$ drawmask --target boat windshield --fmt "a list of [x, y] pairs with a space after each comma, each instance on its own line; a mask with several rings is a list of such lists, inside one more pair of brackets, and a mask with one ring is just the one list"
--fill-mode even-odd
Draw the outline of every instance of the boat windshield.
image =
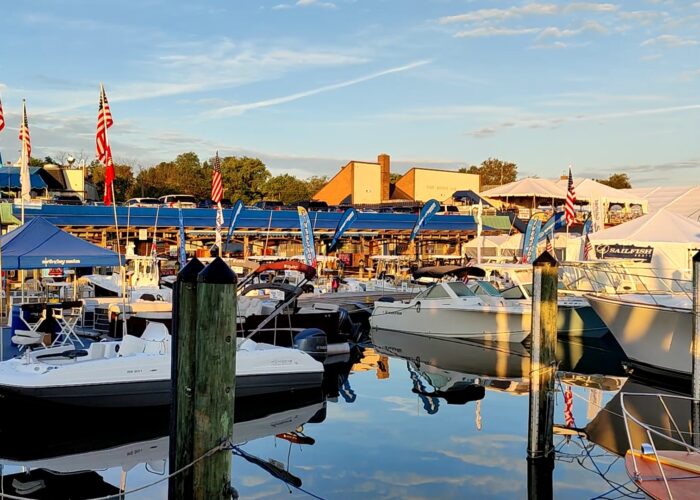
[[469, 288], [473, 291], [475, 295], [480, 296], [489, 296], [500, 297], [501, 295], [499, 291], [489, 282], [479, 280], [469, 284]]
[[450, 287], [453, 292], [459, 297], [465, 297], [474, 296], [475, 294], [470, 290], [466, 284], [460, 281], [456, 281], [452, 282], [449, 282], [445, 284]]

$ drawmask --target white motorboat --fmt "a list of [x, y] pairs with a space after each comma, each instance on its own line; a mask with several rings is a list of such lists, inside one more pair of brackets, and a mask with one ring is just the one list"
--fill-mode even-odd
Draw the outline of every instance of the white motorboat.
[[391, 302], [382, 300], [375, 302], [370, 324], [374, 328], [435, 336], [513, 342], [521, 342], [529, 335], [531, 328], [531, 310], [520, 304], [509, 304], [504, 298], [484, 295], [479, 297], [461, 281], [437, 282], [410, 300], [397, 302]]
[[666, 374], [687, 376], [691, 373], [692, 317], [691, 301], [687, 296], [675, 294], [622, 294], [616, 295], [590, 294], [585, 296], [594, 310], [605, 323], [629, 359], [653, 370], [660, 370]]
[[[92, 343], [87, 349], [74, 349], [71, 345], [30, 351], [19, 357], [0, 362], [0, 397], [25, 397], [64, 404], [104, 407], [164, 406], [170, 402], [171, 382], [171, 362], [170, 335], [164, 325], [151, 322], [141, 337], [126, 335], [121, 341]], [[236, 362], [236, 395], [241, 396], [264, 394], [320, 386], [323, 375], [323, 365], [303, 351], [259, 343], [246, 339], [238, 339]]]

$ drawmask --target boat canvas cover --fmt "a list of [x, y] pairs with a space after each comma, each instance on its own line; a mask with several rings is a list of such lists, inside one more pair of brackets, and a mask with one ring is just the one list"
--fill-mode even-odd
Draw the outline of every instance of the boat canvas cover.
[[454, 275], [460, 277], [466, 276], [485, 277], [485, 271], [480, 268], [472, 266], [443, 265], [441, 266], [433, 266], [423, 267], [415, 270], [413, 273], [415, 279], [423, 277], [430, 278], [442, 278], [449, 275]]
[[119, 266], [119, 255], [113, 251], [105, 249], [76, 237], [58, 228], [43, 218], [37, 217], [24, 225], [4, 235], [0, 241], [1, 245], [2, 268], [6, 270], [27, 269], [92, 267], [97, 266]]

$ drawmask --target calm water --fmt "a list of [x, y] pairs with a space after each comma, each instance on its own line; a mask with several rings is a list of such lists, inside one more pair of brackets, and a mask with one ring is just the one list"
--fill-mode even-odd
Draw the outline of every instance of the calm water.
[[[234, 439], [241, 443], [233, 460], [233, 483], [242, 498], [315, 497], [330, 498], [522, 498], [528, 495], [528, 469], [526, 457], [529, 355], [525, 346], [504, 344], [485, 346], [466, 342], [431, 340], [405, 334], [374, 332], [373, 343], [330, 366], [323, 389], [291, 397], [237, 401], [237, 424]], [[125, 479], [127, 491], [157, 481], [167, 469], [167, 414], [163, 411], [119, 412], [47, 412], [40, 409], [1, 406], [0, 449], [6, 490], [23, 466], [50, 468], [61, 472], [95, 470], [77, 475], [65, 474], [43, 478], [47, 488], [25, 496], [33, 498], [61, 498], [61, 487], [87, 498], [111, 493]], [[556, 498], [620, 497], [619, 485], [626, 485], [624, 493], [635, 494], [618, 454], [627, 448], [616, 399], [619, 389], [639, 391], [647, 389], [624, 378], [615, 346], [601, 343], [586, 348], [576, 343], [559, 345], [560, 382], [572, 386], [574, 424], [588, 433], [588, 438], [554, 436], [557, 452], [551, 484]], [[273, 463], [287, 471], [293, 487], [240, 455]], [[167, 481], [128, 496], [132, 498], [166, 498]], [[555, 423], [564, 426], [564, 402], [560, 392], [555, 411]]]

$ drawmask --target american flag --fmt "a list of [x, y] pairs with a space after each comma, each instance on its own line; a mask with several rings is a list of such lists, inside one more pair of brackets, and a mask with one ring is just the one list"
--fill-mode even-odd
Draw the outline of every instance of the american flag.
[[0, 131], [2, 131], [5, 127], [4, 112], [3, 114], [2, 102], [0, 98]]
[[567, 228], [574, 224], [576, 218], [575, 213], [574, 205], [576, 202], [576, 198], [571, 168], [569, 166], [568, 179], [567, 192], [565, 204], [565, 217]]
[[213, 161], [212, 182], [211, 198], [214, 203], [219, 204], [223, 196], [223, 187], [221, 169], [220, 159], [217, 151]]
[[546, 241], [546, 246], [545, 250], [552, 255], [554, 255], [554, 252], [551, 240], [549, 236], [547, 236]]
[[573, 393], [571, 387], [567, 385], [564, 391], [564, 414], [566, 426], [570, 428], [574, 427], [575, 423], [573, 412]]
[[107, 129], [113, 125], [113, 121], [111, 112], [104, 88], [101, 84], [100, 98], [98, 110], [96, 140], [96, 147], [97, 157], [100, 162], [107, 166], [109, 157], [111, 159], [111, 152], [107, 135]]
[[586, 234], [585, 239], [583, 254], [583, 260], [588, 260], [590, 259], [590, 255], [593, 249], [589, 238]]
[[19, 139], [22, 143], [22, 150], [26, 155], [25, 157], [28, 164], [31, 154], [31, 141], [26, 110], [26, 104], [27, 103], [23, 102], [23, 110], [22, 119], [19, 131]]

